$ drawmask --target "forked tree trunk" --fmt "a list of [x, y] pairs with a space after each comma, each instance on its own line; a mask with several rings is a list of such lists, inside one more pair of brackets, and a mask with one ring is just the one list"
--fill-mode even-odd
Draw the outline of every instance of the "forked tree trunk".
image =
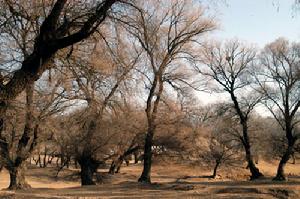
[[152, 148], [153, 138], [153, 134], [152, 132], [148, 132], [146, 136], [145, 144], [144, 149], [144, 164], [143, 171], [138, 181], [144, 183], [150, 184], [151, 183], [151, 179], [150, 175], [151, 171], [152, 157]]
[[290, 158], [293, 153], [294, 149], [294, 145], [296, 141], [294, 138], [289, 141], [288, 146], [280, 161], [277, 169], [277, 173], [275, 177], [272, 179], [275, 181], [285, 181], [286, 179], [285, 173], [284, 172], [284, 168], [286, 164]]
[[10, 178], [10, 183], [8, 189], [13, 190], [28, 189], [32, 187], [26, 182], [25, 177], [25, 166], [26, 165], [22, 164], [19, 166], [6, 167], [6, 168], [9, 172]]

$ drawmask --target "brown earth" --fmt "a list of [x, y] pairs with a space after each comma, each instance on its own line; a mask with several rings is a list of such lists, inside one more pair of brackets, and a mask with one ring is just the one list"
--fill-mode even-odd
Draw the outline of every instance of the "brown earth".
[[124, 166], [119, 174], [113, 176], [105, 173], [106, 170], [101, 170], [99, 175], [101, 175], [103, 180], [101, 184], [95, 186], [81, 187], [78, 175], [78, 170], [73, 169], [65, 170], [60, 174], [58, 178], [53, 177], [55, 174], [55, 168], [49, 168], [43, 169], [34, 167], [30, 167], [27, 172], [27, 180], [33, 189], [22, 191], [8, 191], [4, 189], [8, 186], [8, 181], [9, 177], [6, 171], [0, 172], [0, 198], [6, 199], [17, 198], [27, 199], [48, 198], [46, 199], [54, 198], [58, 199], [71, 198], [77, 199], [128, 198], [175, 198], [234, 199], [238, 198], [249, 199], [254, 199], [258, 198], [267, 199], [276, 198], [280, 199], [295, 198], [300, 198], [300, 169], [299, 164], [288, 164], [286, 170], [289, 175], [289, 182], [274, 182], [270, 180], [276, 170], [276, 163], [261, 163], [257, 166], [265, 173], [267, 177], [263, 179], [251, 182], [247, 180], [248, 176], [247, 170], [240, 168], [234, 168], [224, 169], [220, 171], [220, 175], [215, 179], [208, 178], [211, 172], [197, 166], [191, 166], [164, 162], [159, 165], [153, 165], [152, 177], [153, 185], [142, 185], [136, 182], [142, 169], [142, 165], [131, 165], [128, 167]]

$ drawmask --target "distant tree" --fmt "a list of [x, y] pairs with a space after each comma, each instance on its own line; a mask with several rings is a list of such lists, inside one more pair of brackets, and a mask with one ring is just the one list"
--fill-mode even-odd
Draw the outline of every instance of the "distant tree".
[[229, 135], [227, 133], [227, 135], [220, 129], [222, 131], [218, 132], [213, 132], [210, 138], [209, 139], [209, 146], [208, 150], [201, 154], [201, 159], [213, 167], [213, 172], [211, 176], [213, 178], [215, 178], [217, 174], [218, 169], [222, 166], [237, 166], [240, 158], [239, 155], [239, 149], [236, 145], [240, 144], [234, 143], [234, 142], [230, 137], [228, 138], [223, 138]]

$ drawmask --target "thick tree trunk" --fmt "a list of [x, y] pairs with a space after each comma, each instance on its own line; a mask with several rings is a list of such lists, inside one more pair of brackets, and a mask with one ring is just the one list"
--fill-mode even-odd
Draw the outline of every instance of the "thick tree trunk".
[[152, 161], [152, 148], [153, 138], [153, 134], [152, 132], [148, 132], [146, 136], [144, 150], [144, 164], [143, 171], [138, 181], [144, 183], [151, 183], [151, 177], [150, 177]]
[[96, 172], [99, 165], [97, 161], [93, 159], [90, 155], [81, 155], [83, 156], [78, 159], [78, 163], [80, 164], [81, 170], [81, 184], [84, 185], [95, 185], [95, 182], [93, 181], [94, 173]]
[[26, 182], [25, 177], [25, 166], [23, 165], [21, 165], [17, 167], [13, 166], [14, 167], [7, 167], [5, 168], [9, 171], [10, 179], [10, 183], [8, 189], [13, 190], [28, 189], [32, 187]]
[[294, 139], [289, 142], [289, 145], [286, 150], [280, 161], [277, 169], [277, 173], [275, 177], [272, 179], [275, 181], [285, 181], [286, 179], [285, 173], [284, 172], [284, 168], [286, 164], [290, 158], [293, 153], [295, 141]]
[[92, 165], [91, 165], [87, 163], [82, 163], [84, 164], [80, 164], [81, 168], [81, 185], [95, 185], [95, 182], [93, 180], [94, 172], [95, 172]]

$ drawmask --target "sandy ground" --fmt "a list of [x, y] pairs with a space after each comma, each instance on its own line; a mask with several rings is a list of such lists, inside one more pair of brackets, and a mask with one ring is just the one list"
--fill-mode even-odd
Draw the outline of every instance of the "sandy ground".
[[247, 172], [243, 169], [222, 170], [217, 179], [211, 179], [206, 177], [211, 173], [196, 166], [190, 166], [179, 164], [167, 164], [166, 162], [159, 165], [153, 165], [152, 176], [153, 185], [142, 185], [136, 182], [142, 169], [142, 165], [131, 165], [128, 167], [124, 166], [119, 174], [112, 176], [104, 173], [103, 183], [95, 186], [81, 187], [77, 170], [65, 170], [58, 178], [54, 178], [55, 170], [52, 168], [41, 169], [32, 167], [28, 169], [27, 181], [33, 188], [29, 190], [15, 192], [4, 190], [8, 185], [9, 176], [5, 170], [0, 173], [0, 198], [6, 199], [15, 198], [33, 199], [40, 198], [62, 198], [60, 199], [69, 198], [81, 199], [116, 198], [185, 198], [234, 199], [238, 198], [249, 199], [259, 198], [266, 199], [277, 198], [281, 199], [294, 198], [300, 198], [300, 164], [293, 165], [289, 164], [286, 169], [289, 178], [289, 182], [271, 182], [271, 176], [276, 172], [276, 164], [266, 163], [259, 163], [259, 168], [266, 174], [266, 178], [261, 180], [251, 182], [247, 181]]

